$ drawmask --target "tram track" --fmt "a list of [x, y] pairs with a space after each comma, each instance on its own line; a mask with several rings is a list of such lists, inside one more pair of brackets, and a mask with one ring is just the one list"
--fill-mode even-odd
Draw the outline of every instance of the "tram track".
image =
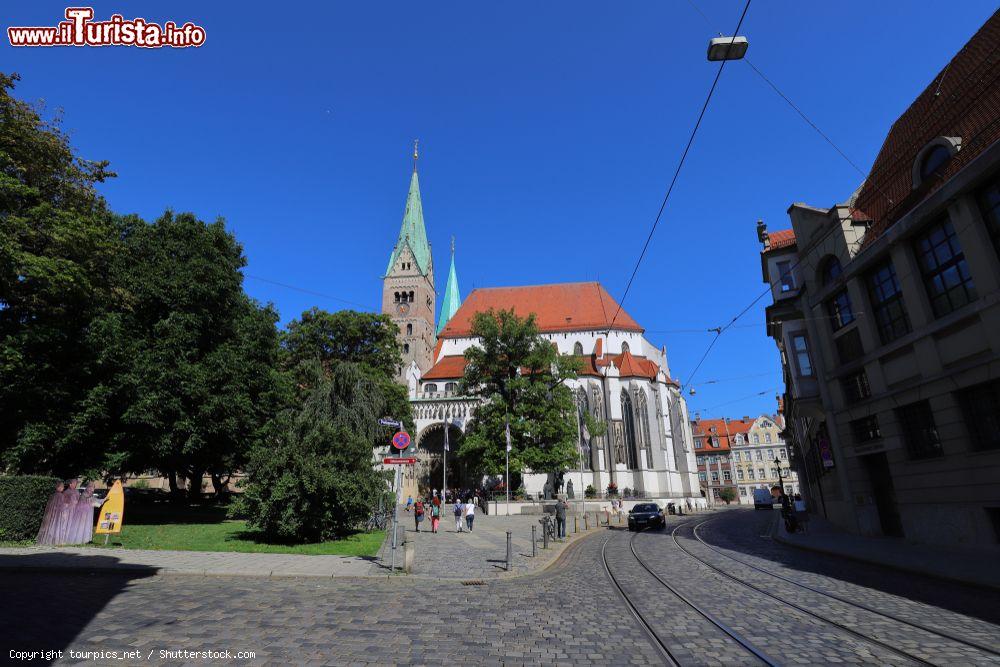
[[[718, 555], [755, 571], [769, 576], [796, 587], [881, 617], [891, 621], [979, 651], [1000, 659], [1000, 651], [994, 648], [955, 634], [912, 621], [837, 594], [812, 586], [730, 555], [704, 540], [697, 530], [713, 520], [707, 520], [694, 525], [692, 531], [694, 538], [701, 544]], [[755, 587], [692, 554], [678, 542], [675, 535], [671, 533], [676, 544], [690, 556], [710, 568], [736, 581], [756, 589]]]
[[[738, 632], [709, 611], [686, 596], [650, 568], [635, 550], [634, 542], [639, 533], [630, 536], [629, 543], [630, 552], [642, 569], [654, 578], [676, 598], [738, 644], [743, 650], [770, 667], [777, 667], [781, 663], [756, 647]], [[670, 647], [669, 642], [661, 637], [653, 623], [640, 611], [639, 607], [627, 592], [611, 569], [606, 552], [607, 544], [614, 538], [608, 537], [602, 545], [601, 554], [604, 567], [610, 580], [635, 618], [650, 638], [654, 646], [663, 654], [666, 664], [675, 665], [682, 664]]]

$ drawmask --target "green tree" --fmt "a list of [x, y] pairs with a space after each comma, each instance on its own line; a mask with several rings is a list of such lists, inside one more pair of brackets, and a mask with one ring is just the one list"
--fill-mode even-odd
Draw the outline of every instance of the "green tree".
[[108, 450], [105, 465], [114, 472], [134, 472], [154, 468], [167, 475], [175, 492], [179, 475], [188, 479], [192, 496], [198, 496], [204, 476], [208, 473], [220, 492], [229, 473], [243, 466], [251, 446], [267, 422], [287, 403], [289, 393], [279, 374], [278, 359], [277, 315], [271, 307], [261, 307], [243, 293], [241, 269], [245, 264], [242, 248], [220, 220], [207, 224], [188, 213], [178, 215], [168, 212], [151, 225], [133, 217], [120, 222], [124, 250], [111, 272], [118, 306], [94, 327], [101, 339], [106, 380], [92, 396], [88, 430], [107, 432]]
[[98, 464], [102, 455], [101, 443], [88, 438], [87, 430], [75, 428], [76, 415], [85, 410], [98, 381], [96, 365], [99, 348], [91, 333], [95, 320], [105, 312], [111, 297], [106, 278], [119, 245], [114, 220], [94, 186], [112, 176], [107, 162], [93, 162], [76, 156], [58, 118], [44, 120], [42, 108], [16, 99], [10, 94], [19, 77], [0, 74], [0, 414], [0, 452], [9, 471], [73, 474]]
[[505, 430], [509, 422], [511, 438], [510, 467], [512, 472], [560, 473], [573, 466], [578, 459], [577, 434], [574, 399], [565, 381], [576, 377], [578, 362], [571, 357], [559, 355], [554, 345], [540, 337], [534, 314], [521, 319], [512, 311], [491, 311], [474, 315], [471, 334], [479, 338], [480, 344], [465, 350], [466, 368], [462, 383], [462, 392], [482, 399], [458, 453], [481, 472], [495, 475], [504, 472], [506, 443]]
[[394, 380], [402, 361], [398, 340], [398, 328], [388, 315], [368, 313], [345, 310], [331, 313], [314, 307], [302, 313], [300, 319], [290, 321], [281, 337], [284, 367], [293, 374], [297, 386], [308, 391], [312, 362], [317, 361], [327, 373], [339, 363], [346, 362], [356, 364], [359, 370], [376, 384], [385, 401], [385, 416], [391, 416], [412, 426], [411, 410], [406, 388]]
[[377, 501], [387, 490], [385, 479], [375, 465], [372, 448], [384, 435], [376, 420], [385, 412], [386, 404], [381, 389], [357, 363], [334, 362], [323, 368], [316, 361], [309, 363], [311, 375], [310, 388], [302, 407], [284, 413], [276, 422], [273, 435], [254, 448], [247, 471], [247, 482], [234, 507], [234, 514], [246, 516], [250, 526], [261, 531], [270, 539], [293, 541], [319, 541], [339, 537], [360, 527]]
[[736, 499], [737, 495], [735, 489], [731, 487], [722, 487], [719, 491], [719, 497], [728, 505]]

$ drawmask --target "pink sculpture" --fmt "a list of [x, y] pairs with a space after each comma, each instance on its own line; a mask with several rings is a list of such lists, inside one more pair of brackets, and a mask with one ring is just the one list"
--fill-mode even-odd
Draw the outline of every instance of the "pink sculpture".
[[61, 483], [57, 485], [56, 491], [49, 500], [37, 538], [37, 543], [48, 545], [85, 544], [92, 540], [94, 527], [94, 506], [97, 501], [93, 498], [94, 482], [88, 483], [83, 493], [77, 490], [78, 479], [70, 479], [65, 486]]
[[63, 497], [64, 483], [61, 481], [56, 484], [55, 492], [50, 498], [48, 502], [43, 516], [43, 520], [36, 539], [37, 544], [44, 545], [52, 545], [57, 544], [56, 527], [58, 518], [63, 502]]

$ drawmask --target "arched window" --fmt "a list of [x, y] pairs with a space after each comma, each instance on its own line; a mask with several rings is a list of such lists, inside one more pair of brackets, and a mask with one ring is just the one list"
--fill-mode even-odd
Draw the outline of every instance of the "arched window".
[[651, 439], [649, 425], [648, 410], [646, 396], [644, 391], [638, 390], [636, 393], [636, 414], [638, 426], [637, 430], [638, 444], [640, 448], [649, 448], [651, 444]]
[[939, 144], [934, 146], [928, 151], [924, 155], [920, 163], [919, 175], [922, 182], [936, 175], [939, 170], [951, 159], [952, 155], [951, 151], [944, 146]]
[[404, 354], [408, 354], [410, 350], [410, 347], [408, 343], [404, 343], [403, 348], [403, 352]]
[[412, 323], [408, 323], [406, 326], [406, 334], [408, 335], [412, 335], [413, 331]]
[[414, 302], [414, 292], [412, 291], [410, 291], [408, 296], [410, 297], [408, 299], [410, 303]]
[[752, 436], [752, 440], [753, 444], [759, 444], [759, 435], [757, 434], [753, 434]]
[[622, 411], [626, 454], [627, 458], [627, 467], [630, 469], [638, 469], [638, 453], [636, 437], [636, 427], [632, 401], [626, 390], [622, 390], [621, 399], [621, 407]]
[[820, 281], [823, 286], [828, 285], [834, 282], [842, 273], [842, 267], [837, 257], [829, 256], [821, 262], [820, 277]]
[[927, 181], [937, 176], [947, 165], [957, 152], [961, 149], [962, 143], [961, 137], [953, 137], [939, 136], [927, 143], [914, 160], [911, 173], [913, 189], [917, 189]]
[[436, 383], [429, 383], [424, 385], [424, 390], [427, 392], [437, 392], [438, 390]]
[[395, 292], [394, 295], [394, 301], [395, 303], [399, 303], [400, 301], [400, 294], [399, 292]]
[[449, 382], [447, 383], [446, 383], [444, 388], [446, 392], [452, 392], [457, 391], [458, 387], [457, 383], [453, 382]]
[[627, 342], [623, 342], [621, 348], [623, 354], [630, 351], [630, 348]]
[[586, 390], [580, 386], [575, 393], [575, 400], [578, 413], [579, 422], [581, 426], [578, 433], [579, 445], [583, 454], [583, 458], [587, 463], [589, 469], [596, 470], [595, 462], [596, 458], [594, 443], [587, 441], [584, 435], [585, 415], [590, 414], [590, 410], [588, 398]]
[[583, 347], [581, 342], [575, 342], [573, 350], [573, 354], [577, 356], [583, 356]]

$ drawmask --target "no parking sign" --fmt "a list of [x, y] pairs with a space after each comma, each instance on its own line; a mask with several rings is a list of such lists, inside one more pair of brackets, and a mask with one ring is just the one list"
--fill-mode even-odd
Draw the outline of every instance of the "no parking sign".
[[405, 431], [399, 431], [392, 437], [392, 445], [400, 450], [405, 450], [410, 445], [411, 441], [410, 435]]

